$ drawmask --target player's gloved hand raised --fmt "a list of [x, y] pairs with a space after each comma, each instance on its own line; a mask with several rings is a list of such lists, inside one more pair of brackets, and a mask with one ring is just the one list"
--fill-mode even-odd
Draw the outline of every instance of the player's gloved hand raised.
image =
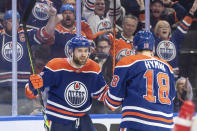
[[34, 88], [37, 89], [43, 87], [43, 80], [40, 75], [36, 74], [34, 74], [30, 76], [30, 80]]

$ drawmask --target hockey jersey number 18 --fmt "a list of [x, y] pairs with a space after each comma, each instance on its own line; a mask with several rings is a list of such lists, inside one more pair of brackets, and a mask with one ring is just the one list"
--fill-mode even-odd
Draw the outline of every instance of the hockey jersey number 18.
[[121, 59], [117, 64], [113, 78], [108, 92], [105, 98], [105, 102], [108, 107], [113, 110], [117, 109], [122, 104], [122, 121], [119, 128], [129, 128], [141, 130], [152, 131], [170, 131], [173, 127], [173, 99], [175, 96], [175, 88], [172, 67], [162, 60], [156, 57], [150, 57], [142, 55], [136, 55], [132, 56], [128, 56]]

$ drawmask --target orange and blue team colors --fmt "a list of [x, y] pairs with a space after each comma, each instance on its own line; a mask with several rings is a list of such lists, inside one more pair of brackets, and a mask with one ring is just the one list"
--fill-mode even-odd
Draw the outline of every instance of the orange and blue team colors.
[[[67, 123], [74, 122], [78, 118], [83, 116], [90, 110], [92, 103], [92, 97], [100, 101], [103, 101], [105, 92], [108, 87], [105, 82], [102, 75], [101, 70], [97, 63], [89, 59], [88, 59], [86, 64], [80, 69], [76, 69], [71, 66], [67, 58], [55, 58], [48, 62], [48, 63], [40, 74], [43, 80], [43, 84], [42, 91], [45, 87], [49, 87], [48, 97], [49, 96], [47, 101], [46, 110], [47, 119], [53, 121], [59, 122], [65, 124], [69, 124]], [[37, 91], [33, 87], [31, 82], [29, 82], [29, 89], [37, 96]]]
[[[12, 36], [11, 36], [8, 34], [6, 32], [3, 28], [1, 31], [0, 29], [0, 39], [1, 43], [0, 58], [0, 67], [1, 71], [0, 76], [0, 87], [5, 87], [10, 86], [10, 82], [12, 81], [12, 71], [11, 73], [12, 67]], [[20, 87], [24, 87], [27, 82], [30, 75], [30, 63], [28, 51], [26, 43], [25, 35], [24, 31], [22, 27], [19, 27], [17, 31], [17, 56], [16, 56], [18, 68], [17, 69], [18, 72], [17, 77], [18, 86]], [[43, 34], [44, 28], [42, 28], [42, 30], [30, 29], [27, 30], [27, 33], [29, 37], [29, 40], [30, 46], [36, 45], [41, 43], [46, 44], [50, 43], [50, 39], [51, 41], [53, 38], [52, 36], [49, 40], [45, 35], [45, 31]], [[42, 33], [45, 37], [45, 39], [43, 38]]]
[[122, 105], [122, 121], [119, 128], [129, 128], [141, 130], [152, 131], [170, 131], [173, 127], [173, 100], [175, 96], [175, 88], [173, 72], [172, 67], [164, 61], [156, 57], [150, 57], [142, 55], [134, 55], [132, 56], [127, 56], [123, 58], [117, 63], [114, 74], [113, 79], [104, 99], [105, 104], [112, 110], [116, 110], [118, 108]]
[[[65, 27], [61, 24], [57, 24], [56, 26], [54, 35], [55, 39], [51, 42], [54, 44], [50, 46], [51, 48], [51, 59], [54, 58], [63, 58], [68, 57], [65, 54], [65, 50], [64, 50], [66, 47], [68, 41], [72, 39], [72, 38], [76, 36], [76, 23], [74, 23], [74, 26], [72, 30], [71, 31]], [[81, 20], [81, 33], [83, 36], [87, 36], [85, 37], [90, 40], [93, 39], [93, 35], [90, 27], [88, 23], [83, 20]]]

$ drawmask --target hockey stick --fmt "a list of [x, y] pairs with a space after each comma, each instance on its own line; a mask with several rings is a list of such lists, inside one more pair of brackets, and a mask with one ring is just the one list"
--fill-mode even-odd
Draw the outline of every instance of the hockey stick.
[[[33, 61], [32, 56], [32, 52], [30, 46], [29, 38], [28, 36], [26, 24], [29, 16], [36, 2], [36, 0], [31, 0], [26, 11], [25, 11], [22, 22], [23, 22], [23, 26], [26, 42], [26, 43], [28, 51], [29, 58], [31, 63], [32, 73], [35, 74], [35, 70]], [[47, 130], [48, 131], [49, 131], [49, 124], [47, 119], [46, 116], [44, 103], [42, 98], [41, 89], [37, 89], [38, 94], [40, 103], [42, 107], [42, 111], [44, 118], [44, 124]]]
[[[28, 53], [31, 65], [32, 73], [35, 74], [35, 70], [33, 61], [32, 57], [32, 53], [31, 49], [28, 35], [27, 30], [26, 24], [29, 16], [36, 2], [36, 0], [31, 0], [28, 6], [28, 7], [25, 12], [23, 17], [22, 21], [24, 32], [25, 37], [26, 41], [26, 45], [28, 50]], [[44, 109], [44, 103], [42, 99], [42, 96], [41, 91], [42, 90], [38, 89], [37, 90], [39, 97], [40, 103], [43, 109]]]
[[114, 75], [115, 63], [115, 57], [116, 59], [115, 49], [116, 35], [116, 0], [114, 0], [114, 7], [113, 12], [114, 10], [113, 15], [114, 15], [113, 18], [114, 16], [113, 21], [113, 73]]

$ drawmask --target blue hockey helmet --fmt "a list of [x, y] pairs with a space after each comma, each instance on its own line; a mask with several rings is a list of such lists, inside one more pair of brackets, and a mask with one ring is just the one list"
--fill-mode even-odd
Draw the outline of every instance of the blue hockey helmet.
[[75, 10], [73, 6], [69, 4], [65, 4], [63, 5], [62, 5], [60, 9], [60, 13], [63, 13], [61, 12], [69, 10], [73, 12], [75, 11], [73, 10]]
[[86, 47], [90, 48], [90, 44], [92, 44], [85, 38], [87, 37], [81, 36], [78, 36], [74, 37], [70, 40], [69, 45], [69, 49], [73, 49], [82, 47]]
[[151, 50], [151, 52], [154, 48], [155, 40], [153, 34], [149, 31], [144, 31], [140, 30], [142, 31], [137, 32], [135, 36], [134, 35], [133, 44], [134, 46], [137, 51], [142, 50]]
[[72, 56], [72, 54], [75, 48], [85, 47], [89, 48], [89, 51], [92, 50], [90, 48], [92, 45], [91, 46], [92, 43], [87, 40], [86, 37], [82, 36], [76, 36], [74, 37], [66, 43], [64, 51], [65, 51], [65, 55], [68, 57]]
[[[4, 15], [4, 21], [6, 21], [8, 19], [12, 18], [12, 10], [8, 10]], [[20, 16], [18, 12], [17, 13], [17, 19], [20, 19]]]

